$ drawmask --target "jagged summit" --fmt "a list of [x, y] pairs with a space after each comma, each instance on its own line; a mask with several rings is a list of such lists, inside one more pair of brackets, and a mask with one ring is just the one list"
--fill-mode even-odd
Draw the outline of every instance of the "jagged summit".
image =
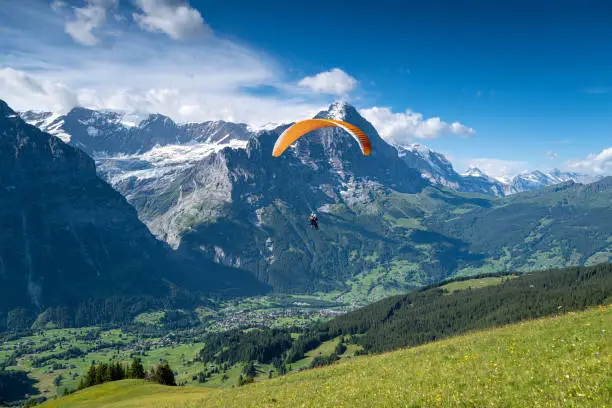
[[485, 172], [480, 169], [476, 167], [469, 167], [466, 171], [462, 173], [463, 176], [470, 177], [489, 178], [489, 177]]
[[[219, 120], [197, 123], [180, 124], [164, 114], [130, 115], [126, 113], [77, 107], [65, 114], [28, 111], [19, 114], [25, 121], [51, 134], [97, 158], [120, 155], [147, 154], [153, 149], [168, 146], [213, 144], [189, 150], [189, 162], [198, 157], [203, 157], [221, 145], [246, 146], [249, 139], [260, 139], [250, 147], [260, 144], [263, 150], [270, 148], [268, 138], [272, 140], [290, 125], [273, 123], [257, 128], [241, 123], [235, 123]], [[526, 171], [514, 177], [494, 179], [478, 168], [471, 168], [459, 175], [453, 168], [452, 164], [444, 155], [418, 143], [401, 146], [392, 146], [382, 139], [372, 124], [362, 117], [357, 109], [345, 100], [339, 100], [317, 113], [314, 118], [327, 118], [346, 121], [362, 129], [371, 140], [373, 149], [371, 157], [364, 159], [351, 136], [340, 129], [324, 129], [305, 136], [292, 147], [291, 151], [298, 154], [303, 163], [330, 162], [365, 176], [370, 169], [380, 176], [380, 169], [370, 168], [373, 158], [384, 158], [387, 163], [394, 163], [398, 156], [410, 167], [418, 171], [428, 181], [461, 191], [482, 193], [492, 195], [506, 195], [539, 188], [570, 180], [586, 183], [594, 181], [600, 178], [554, 169], [548, 172]], [[171, 159], [171, 154], [185, 154], [185, 148], [168, 149], [162, 152], [163, 158], [175, 162], [186, 162], [178, 157]], [[11, 109], [5, 117], [15, 114]], [[256, 151], [246, 148], [250, 155]], [[160, 158], [155, 154], [149, 154], [154, 158]]]
[[357, 112], [355, 108], [346, 101], [337, 101], [332, 103], [328, 109], [327, 114], [328, 118], [338, 120], [346, 120], [350, 115], [354, 115]]
[[345, 101], [336, 101], [331, 104], [327, 109], [319, 112], [314, 118], [324, 118], [344, 121], [355, 124], [350, 120], [364, 120], [358, 112], [356, 108]]
[[176, 123], [169, 117], [165, 115], [161, 114], [150, 114], [150, 115], [141, 122], [140, 122], [139, 126], [143, 128], [147, 127], [158, 126], [176, 126]]

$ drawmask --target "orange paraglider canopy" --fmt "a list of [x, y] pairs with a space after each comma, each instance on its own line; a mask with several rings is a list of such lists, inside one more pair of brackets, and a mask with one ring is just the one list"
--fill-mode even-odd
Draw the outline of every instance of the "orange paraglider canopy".
[[363, 131], [356, 127], [346, 122], [332, 119], [309, 119], [297, 122], [284, 131], [277, 140], [274, 146], [272, 156], [279, 157], [288, 147], [305, 134], [317, 129], [329, 127], [336, 127], [341, 128], [348, 132], [358, 143], [364, 156], [369, 156], [372, 149], [370, 141]]

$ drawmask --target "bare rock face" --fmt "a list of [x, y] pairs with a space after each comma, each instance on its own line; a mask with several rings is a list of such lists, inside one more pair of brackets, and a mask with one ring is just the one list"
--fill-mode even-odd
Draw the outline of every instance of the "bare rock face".
[[[161, 115], [150, 115], [138, 124], [128, 123], [123, 115], [77, 109], [64, 116], [23, 113], [30, 122], [47, 129], [93, 155], [99, 173], [136, 208], [140, 219], [158, 239], [166, 242], [180, 258], [188, 259], [197, 272], [207, 262], [226, 268], [224, 274], [246, 282], [255, 277], [280, 292], [301, 292], [355, 288], [375, 295], [434, 282], [458, 272], [485, 268], [519, 268], [527, 264], [536, 265], [552, 253], [563, 254], [553, 259], [557, 266], [572, 264], [579, 256], [558, 248], [560, 233], [542, 235], [541, 229], [549, 226], [547, 200], [556, 200], [557, 188], [540, 188], [578, 177], [556, 171], [521, 175], [514, 185], [492, 178], [475, 168], [460, 176], [444, 156], [421, 145], [391, 146], [381, 139], [373, 126], [349, 104], [335, 103], [315, 117], [345, 120], [361, 128], [370, 138], [374, 149], [369, 157], [364, 157], [354, 139], [342, 129], [328, 128], [306, 134], [277, 159], [270, 155], [275, 141], [288, 125], [256, 131], [244, 125], [218, 121], [180, 125]], [[587, 237], [581, 259], [597, 260], [608, 248], [600, 245], [602, 237], [595, 232]], [[321, 227], [316, 233], [307, 226], [308, 215], [317, 211]], [[514, 194], [525, 189], [539, 189], [544, 196], [535, 200], [528, 193]], [[580, 222], [580, 228], [597, 229], [588, 216]], [[533, 245], [533, 237], [547, 237], [540, 247]], [[226, 278], [225, 287], [245, 287]], [[518, 232], [510, 236], [504, 232], [510, 224]], [[516, 203], [510, 213], [507, 203]]]
[[[161, 296], [168, 292], [164, 280], [184, 281], [190, 271], [204, 275], [217, 267], [212, 262], [194, 263], [175, 254], [171, 264], [169, 257], [171, 252], [165, 243], [158, 241], [138, 218], [136, 211], [125, 198], [97, 175], [94, 161], [84, 152], [26, 123], [2, 101], [0, 101], [0, 226], [0, 311], [18, 307], [41, 309], [51, 305], [72, 304], [94, 297], [141, 294]], [[197, 290], [219, 289], [219, 279], [200, 280], [205, 285]], [[243, 283], [250, 282], [247, 275]], [[232, 282], [230, 286], [239, 286]]]
[[130, 292], [135, 293], [143, 290], [161, 293], [162, 289], [157, 265], [163, 257], [164, 248], [137, 218], [136, 211], [109, 185], [97, 177], [94, 162], [87, 154], [23, 122], [4, 102], [0, 102], [0, 214], [2, 228], [0, 235], [0, 279], [4, 282], [0, 286], [0, 297], [3, 303], [28, 307], [33, 305], [40, 308], [61, 301], [75, 301], [96, 293]]
[[[214, 148], [182, 166], [172, 164], [162, 165], [164, 175], [154, 174], [153, 170], [118, 172], [122, 181], [113, 183], [138, 209], [140, 217], [157, 237], [166, 241], [175, 249], [200, 253], [220, 264], [249, 270], [262, 281], [281, 291], [306, 291], [319, 286], [335, 287], [334, 281], [355, 274], [363, 265], [351, 265], [348, 258], [351, 249], [341, 249], [342, 254], [329, 254], [329, 247], [318, 251], [316, 247], [327, 239], [334, 243], [337, 234], [355, 235], [355, 243], [367, 239], [362, 233], [354, 231], [348, 223], [333, 219], [336, 208], [371, 216], [380, 215], [377, 195], [392, 189], [406, 194], [417, 193], [429, 183], [399, 158], [396, 150], [381, 139], [373, 127], [349, 105], [336, 104], [316, 116], [347, 120], [363, 129], [372, 140], [373, 154], [365, 158], [353, 138], [341, 129], [321, 129], [305, 136], [279, 158], [271, 157], [272, 147], [276, 139], [288, 126], [251, 133], [247, 143], [242, 143], [240, 135], [216, 143]], [[315, 243], [306, 226], [307, 218], [312, 211], [320, 212], [327, 231], [323, 230]], [[110, 160], [100, 160], [102, 172], [117, 165]]]

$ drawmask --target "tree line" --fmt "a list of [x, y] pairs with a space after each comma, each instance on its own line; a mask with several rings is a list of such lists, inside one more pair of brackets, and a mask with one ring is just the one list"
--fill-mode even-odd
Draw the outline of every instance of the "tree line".
[[126, 325], [132, 325], [134, 317], [141, 313], [153, 310], [162, 310], [173, 311], [164, 318], [163, 325], [167, 328], [176, 329], [192, 327], [198, 322], [197, 317], [194, 313], [186, 314], [174, 311], [178, 309], [189, 309], [202, 304], [201, 298], [193, 298], [189, 295], [182, 293], [177, 295], [158, 298], [146, 295], [133, 296], [121, 295], [104, 298], [95, 298], [72, 305], [63, 305], [50, 307], [39, 313], [31, 309], [19, 308], [6, 311], [0, 309], [0, 331], [28, 332], [34, 324], [43, 327], [48, 324], [52, 324], [58, 328], [86, 327], [90, 326], [111, 327]]
[[130, 365], [117, 362], [92, 364], [89, 368], [86, 374], [82, 377], [77, 389], [80, 390], [89, 387], [113, 381], [118, 381], [126, 379], [142, 379], [164, 385], [172, 386], [176, 386], [175, 376], [169, 365], [165, 362], [152, 367], [149, 372], [145, 371], [144, 367], [140, 359], [134, 358]]
[[235, 329], [229, 331], [210, 334], [205, 337], [205, 347], [200, 351], [198, 360], [205, 362], [213, 362], [219, 364], [225, 363], [232, 365], [239, 362], [256, 361], [263, 363], [271, 363], [273, 359], [281, 354], [291, 346], [292, 342], [291, 334], [287, 330], [279, 329], [257, 329], [246, 332], [246, 333], [239, 329]]

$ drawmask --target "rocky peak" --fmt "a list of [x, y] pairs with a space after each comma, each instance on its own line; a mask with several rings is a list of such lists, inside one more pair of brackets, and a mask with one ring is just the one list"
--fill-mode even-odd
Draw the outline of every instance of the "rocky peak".
[[177, 126], [173, 120], [167, 116], [160, 114], [151, 114], [144, 120], [139, 124], [139, 128], [147, 130], [148, 129], [159, 129], [176, 128]]
[[488, 178], [488, 176], [485, 172], [480, 169], [476, 167], [470, 167], [461, 175], [471, 177], [485, 178]]

